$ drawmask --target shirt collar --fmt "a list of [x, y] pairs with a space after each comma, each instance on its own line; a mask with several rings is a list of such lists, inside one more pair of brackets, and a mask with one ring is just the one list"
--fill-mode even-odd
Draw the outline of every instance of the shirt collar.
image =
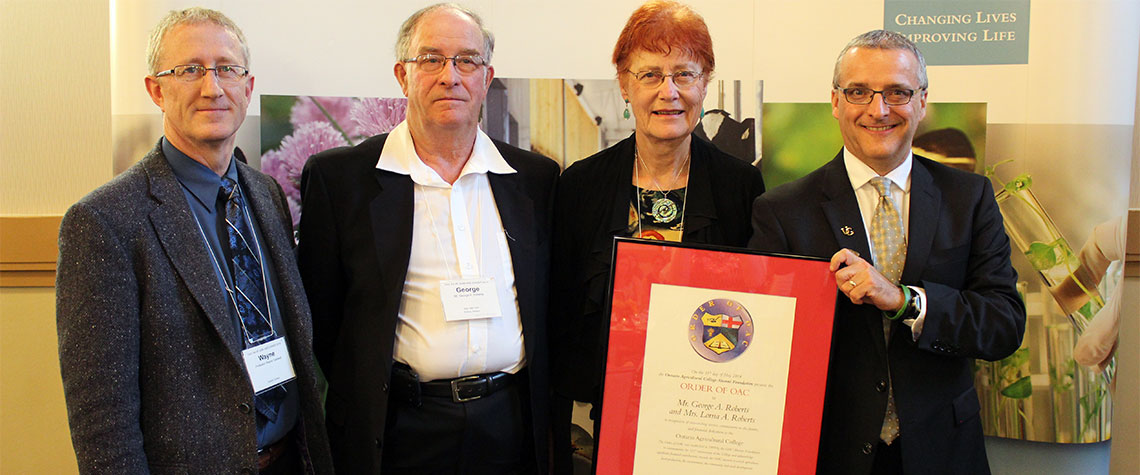
[[[419, 159], [406, 120], [390, 132], [383, 146], [376, 168], [408, 176], [417, 184], [424, 186], [451, 187], [436, 172]], [[481, 130], [477, 130], [476, 140], [471, 154], [460, 173], [460, 178], [469, 174], [511, 174], [517, 172], [504, 159], [489, 137]]]
[[[214, 171], [180, 151], [164, 137], [162, 141], [162, 150], [176, 177], [179, 181], [210, 213], [214, 212], [219, 189], [221, 185], [221, 178]], [[224, 175], [238, 183], [237, 169], [234, 165], [235, 158], [231, 157], [230, 164]]]
[[[844, 147], [843, 152], [843, 159], [845, 167], [853, 189], [858, 189], [864, 186], [873, 178], [880, 175], [869, 166]], [[913, 163], [913, 152], [910, 152], [901, 164], [884, 176], [905, 192], [909, 191], [910, 175]]]

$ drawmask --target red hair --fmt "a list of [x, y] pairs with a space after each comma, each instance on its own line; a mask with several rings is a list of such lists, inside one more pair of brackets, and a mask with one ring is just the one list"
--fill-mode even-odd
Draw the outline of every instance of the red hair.
[[631, 55], [638, 50], [667, 55], [675, 48], [695, 59], [701, 64], [705, 73], [711, 73], [715, 67], [711, 38], [703, 18], [688, 6], [674, 1], [664, 0], [653, 0], [644, 4], [634, 11], [620, 34], [614, 49], [612, 61], [620, 73], [628, 69]]

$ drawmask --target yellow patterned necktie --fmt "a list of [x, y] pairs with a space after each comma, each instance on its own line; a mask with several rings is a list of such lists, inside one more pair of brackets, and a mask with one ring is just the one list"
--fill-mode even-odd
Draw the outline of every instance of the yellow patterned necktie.
[[[900, 214], [891, 197], [891, 183], [887, 178], [879, 176], [871, 179], [871, 183], [879, 193], [879, 201], [872, 219], [870, 233], [873, 245], [875, 268], [894, 284], [899, 282], [905, 259], [905, 241]], [[889, 445], [899, 436], [898, 417], [893, 398], [893, 383], [889, 384], [887, 408], [880, 434], [880, 439]], [[883, 317], [884, 334], [889, 347], [890, 327], [891, 321]]]
[[872, 221], [870, 232], [874, 249], [875, 268], [881, 272], [887, 279], [894, 283], [898, 283], [905, 259], [905, 241], [900, 214], [891, 198], [891, 183], [886, 177], [874, 177], [871, 182], [878, 192], [880, 196]]

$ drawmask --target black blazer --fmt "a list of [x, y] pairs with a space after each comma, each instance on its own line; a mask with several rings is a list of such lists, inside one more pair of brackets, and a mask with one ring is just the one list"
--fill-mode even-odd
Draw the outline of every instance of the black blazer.
[[[313, 311], [314, 349], [329, 384], [326, 406], [328, 428], [336, 469], [346, 473], [375, 473], [380, 470], [396, 323], [411, 251], [413, 212], [413, 183], [410, 177], [375, 168], [387, 134], [368, 139], [354, 147], [333, 149], [313, 156], [306, 164], [301, 181], [303, 211], [299, 232], [298, 262]], [[504, 229], [514, 238], [507, 240], [513, 263], [529, 378], [534, 437], [539, 467], [548, 466], [548, 364], [545, 344], [550, 240], [550, 209], [558, 171], [557, 165], [547, 158], [494, 141], [499, 152], [518, 173], [488, 176]]]
[[[1010, 263], [1010, 247], [989, 180], [981, 176], [956, 170], [915, 155], [912, 168], [907, 255], [901, 282], [926, 289], [928, 309], [920, 339], [913, 342], [911, 329], [898, 321], [893, 323], [889, 350], [884, 340], [881, 312], [871, 305], [854, 305], [844, 295], [838, 295], [818, 462], [820, 473], [860, 474], [869, 472], [887, 403], [888, 365], [900, 422], [900, 440], [905, 473], [989, 473], [971, 364], [974, 358], [994, 360], [1010, 355], [1020, 346], [1025, 324], [1025, 307], [1015, 288], [1017, 276]], [[840, 153], [835, 159], [803, 178], [774, 189], [756, 200], [753, 217], [754, 234], [750, 248], [828, 258], [843, 247], [871, 256], [864, 224]]]
[[[605, 342], [600, 341], [601, 330], [609, 320], [603, 315], [609, 277], [614, 236], [624, 235], [628, 225], [634, 158], [634, 137], [632, 136], [609, 148], [569, 166], [560, 179], [555, 204], [554, 241], [551, 304], [551, 347], [554, 390], [563, 396], [582, 401], [594, 401], [601, 381], [601, 367], [604, 360]], [[762, 175], [758, 169], [721, 151], [708, 142], [693, 135], [691, 142], [691, 161], [682, 241], [744, 247], [751, 233], [749, 222], [752, 201], [764, 191]]]

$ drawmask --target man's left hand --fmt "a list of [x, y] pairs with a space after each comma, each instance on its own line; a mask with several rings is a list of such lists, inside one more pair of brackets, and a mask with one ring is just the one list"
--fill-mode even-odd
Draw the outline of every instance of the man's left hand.
[[844, 248], [832, 256], [830, 263], [830, 269], [834, 274], [838, 289], [856, 305], [870, 304], [885, 312], [894, 312], [901, 308], [905, 303], [904, 295], [899, 286], [891, 282], [869, 263], [863, 259], [854, 251]]

